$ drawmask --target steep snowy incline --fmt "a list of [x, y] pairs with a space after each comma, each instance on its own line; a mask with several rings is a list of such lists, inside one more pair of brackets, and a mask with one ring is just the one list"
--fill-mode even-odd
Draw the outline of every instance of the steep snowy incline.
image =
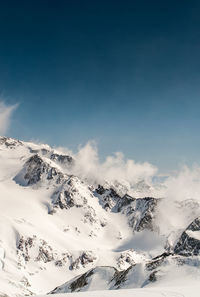
[[[1, 217], [0, 221], [1, 237], [0, 247], [2, 252], [0, 277], [1, 287], [0, 292], [13, 296], [17, 294], [45, 293], [53, 289], [61, 283], [98, 265], [109, 265], [124, 269], [130, 266], [134, 262], [142, 261], [149, 256], [127, 250], [128, 261], [124, 255], [124, 251], [114, 251], [112, 248], [116, 248], [133, 235], [132, 228], [128, 226], [127, 216], [119, 212], [109, 212], [104, 209], [95, 194], [95, 189], [81, 181], [78, 177], [67, 174], [67, 169], [63, 171], [59, 160], [65, 159], [63, 155], [60, 159], [56, 152], [56, 158], [53, 151], [49, 146], [26, 143], [6, 138], [1, 138], [0, 153], [0, 189], [1, 197], [0, 201]], [[71, 162], [70, 156], [65, 158]]]
[[[0, 277], [0, 296], [21, 296], [35, 294], [41, 294], [78, 291], [161, 286], [172, 284], [174, 279], [185, 280], [188, 276], [192, 284], [195, 279], [200, 279], [198, 270], [200, 265], [200, 229], [199, 225], [200, 205], [198, 201], [191, 199], [176, 203], [177, 215], [185, 218], [176, 224], [170, 216], [162, 222], [162, 212], [165, 212], [167, 200], [145, 196], [138, 198], [132, 197], [125, 186], [116, 180], [113, 184], [105, 180], [101, 186], [96, 183], [89, 184], [87, 179], [73, 174], [73, 169], [77, 161], [74, 157], [60, 153], [47, 145], [43, 145], [19, 141], [10, 138], [0, 137]], [[141, 193], [150, 191], [149, 186], [142, 181], [135, 183], [132, 192]]]
[[[199, 284], [192, 285], [187, 283], [187, 286], [177, 286], [171, 287], [169, 286], [163, 287], [147, 288], [119, 290], [118, 291], [114, 290], [109, 290], [82, 292], [78, 293], [78, 297], [124, 297], [122, 296], [130, 297], [134, 297], [132, 296], [139, 297], [199, 297], [199, 294], [200, 288]], [[77, 297], [77, 293], [68, 293], [64, 294], [57, 294], [56, 296], [59, 297]], [[45, 295], [41, 296], [36, 296], [39, 297], [45, 297]], [[49, 297], [51, 296], [55, 296], [50, 294]]]

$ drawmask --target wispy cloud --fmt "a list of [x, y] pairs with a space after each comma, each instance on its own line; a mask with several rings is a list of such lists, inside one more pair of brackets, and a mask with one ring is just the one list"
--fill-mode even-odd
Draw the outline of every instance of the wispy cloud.
[[8, 129], [10, 124], [11, 116], [13, 112], [18, 106], [18, 104], [12, 105], [7, 106], [4, 102], [0, 101], [0, 134], [3, 135], [7, 132]]
[[[167, 176], [159, 176], [158, 168], [147, 162], [141, 163], [128, 159], [120, 152], [116, 153], [111, 156], [107, 156], [103, 162], [100, 161], [98, 149], [94, 141], [90, 141], [84, 146], [79, 148], [77, 153], [64, 149], [59, 148], [64, 153], [71, 155], [76, 161], [71, 173], [78, 176], [82, 179], [86, 179], [90, 183], [95, 185], [99, 183], [103, 185], [113, 187], [121, 194], [127, 193], [135, 197], [142, 197], [149, 196], [163, 198], [158, 205], [156, 214], [156, 226], [159, 226], [160, 233], [168, 236], [170, 234], [175, 234], [175, 239], [196, 217], [200, 216], [200, 166], [196, 165], [190, 167], [184, 166]], [[143, 181], [151, 188], [136, 188], [139, 181]], [[173, 242], [173, 236], [169, 238]]]
[[95, 182], [103, 183], [104, 181], [113, 182], [117, 181], [122, 182], [126, 182], [131, 185], [142, 180], [147, 181], [151, 181], [152, 177], [157, 173], [157, 168], [151, 164], [147, 162], [141, 163], [135, 162], [134, 160], [126, 159], [122, 152], [117, 152], [110, 156], [107, 156], [105, 160], [101, 162], [99, 157], [97, 145], [94, 141], [90, 141], [84, 146], [79, 148], [78, 152], [74, 153], [66, 149], [61, 151], [69, 154], [73, 156], [76, 161], [72, 173], [84, 179], [85, 178], [92, 183]]

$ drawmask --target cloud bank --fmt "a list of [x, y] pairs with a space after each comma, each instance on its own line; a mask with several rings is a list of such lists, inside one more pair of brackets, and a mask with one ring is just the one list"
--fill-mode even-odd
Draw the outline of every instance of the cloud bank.
[[[190, 167], [184, 166], [178, 171], [162, 179], [158, 178], [159, 174], [157, 168], [148, 162], [140, 163], [125, 158], [122, 152], [115, 153], [111, 156], [107, 156], [103, 162], [101, 162], [98, 154], [98, 150], [95, 142], [88, 142], [85, 146], [80, 148], [76, 154], [68, 150], [62, 152], [72, 156], [76, 161], [71, 173], [77, 175], [82, 179], [86, 179], [91, 184], [101, 184], [107, 186], [105, 182], [108, 182], [108, 187], [113, 187], [119, 194], [123, 194], [127, 193], [134, 197], [145, 197], [149, 196], [158, 198], [162, 198], [157, 208], [156, 224], [159, 228], [160, 234], [169, 236], [169, 242], [173, 243], [180, 235], [183, 231], [196, 217], [200, 216], [200, 166], [196, 166]], [[159, 180], [155, 185], [154, 180]], [[139, 188], [141, 184], [142, 189]]]
[[78, 152], [75, 153], [65, 148], [57, 148], [61, 152], [72, 156], [76, 161], [71, 173], [78, 176], [83, 179], [86, 179], [92, 183], [97, 182], [102, 183], [106, 181], [111, 182], [119, 181], [125, 184], [130, 184], [130, 187], [135, 185], [137, 183], [143, 181], [155, 188], [156, 188], [157, 196], [161, 198], [167, 198], [168, 202], [171, 201], [181, 202], [190, 199], [194, 199], [200, 201], [200, 166], [196, 165], [191, 167], [183, 166], [175, 173], [165, 176], [160, 175], [157, 167], [148, 162], [141, 163], [130, 159], [126, 159], [122, 152], [117, 152], [110, 156], [107, 156], [104, 161], [101, 162], [99, 157], [98, 150], [96, 143], [90, 140], [85, 146], [79, 148]]
[[0, 134], [3, 135], [7, 132], [8, 129], [10, 124], [11, 116], [13, 112], [17, 107], [18, 106], [17, 104], [8, 106], [3, 102], [0, 101]]
[[172, 175], [168, 177], [165, 181], [163, 185], [162, 197], [164, 198], [159, 205], [158, 209], [157, 220], [157, 225], [159, 226], [161, 234], [170, 234], [169, 241], [173, 243], [181, 234], [193, 220], [200, 216], [200, 167], [196, 165], [190, 168], [186, 166], [183, 166], [176, 175]]
[[115, 153], [111, 156], [107, 156], [104, 161], [101, 162], [98, 154], [98, 150], [95, 142], [91, 141], [84, 146], [80, 148], [76, 154], [66, 149], [61, 151], [72, 156], [75, 160], [75, 164], [73, 168], [71, 173], [78, 176], [82, 179], [85, 179], [92, 184], [97, 183], [104, 184], [105, 182], [112, 183], [119, 182], [121, 183], [129, 189], [138, 182], [143, 181], [151, 183], [152, 178], [157, 172], [157, 168], [151, 164], [147, 162], [141, 163], [135, 162], [134, 160], [126, 159], [123, 154], [124, 153], [118, 152]]
[[166, 188], [165, 195], [166, 197], [170, 197], [171, 200], [182, 201], [186, 200], [187, 199], [196, 199], [200, 201], [200, 167], [197, 165], [195, 165], [190, 168], [186, 166], [183, 166], [176, 175], [170, 176], [166, 179], [165, 184]]

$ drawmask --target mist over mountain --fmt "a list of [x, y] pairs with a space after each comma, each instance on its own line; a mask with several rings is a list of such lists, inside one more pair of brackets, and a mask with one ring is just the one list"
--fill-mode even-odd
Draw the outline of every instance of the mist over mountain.
[[46, 297], [200, 297], [200, 164], [199, 160], [200, 96], [200, 1], [121, 0], [91, 1], [10, 0], [0, 2], [0, 226], [0, 297], [23, 297], [27, 296]]
[[89, 143], [75, 154], [65, 149], [54, 149], [48, 145], [31, 143], [5, 137], [0, 137], [0, 209], [1, 213], [0, 226], [1, 231], [0, 246], [0, 292], [2, 296], [24, 296], [53, 293], [52, 294], [84, 291], [137, 288], [157, 288], [168, 285], [177, 286], [187, 278], [189, 284], [197, 285], [196, 281], [199, 276], [200, 250], [200, 218], [199, 182], [200, 172], [198, 168], [185, 168], [175, 175], [159, 179], [157, 168], [148, 163], [139, 164], [131, 160], [126, 160], [123, 155], [119, 153], [106, 159], [103, 163], [99, 161], [97, 149], [94, 144]]

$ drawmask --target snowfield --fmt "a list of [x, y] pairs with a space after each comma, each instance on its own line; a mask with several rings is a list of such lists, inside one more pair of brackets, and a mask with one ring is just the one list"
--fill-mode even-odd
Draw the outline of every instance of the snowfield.
[[[60, 297], [112, 297], [124, 297], [122, 296], [131, 297], [199, 297], [199, 294], [200, 286], [197, 286], [192, 288], [190, 287], [168, 287], [158, 288], [134, 289], [129, 289], [117, 291], [95, 291], [76, 293], [62, 294], [58, 294], [55, 296]], [[52, 297], [55, 295], [47, 295]], [[44, 297], [45, 295], [41, 296], [37, 296], [40, 297]]]
[[0, 296], [45, 296], [49, 294], [60, 296], [74, 296], [77, 292], [81, 296], [135, 296], [197, 296], [199, 291], [200, 271], [200, 203], [197, 197], [192, 197], [188, 191], [188, 196], [179, 199], [167, 200], [167, 195], [172, 191], [169, 185], [174, 185], [173, 179], [169, 179], [165, 184], [155, 185], [151, 179], [136, 174], [133, 181], [111, 180], [111, 173], [114, 169], [109, 171], [108, 180], [90, 178], [86, 169], [80, 171], [81, 166], [77, 165], [81, 158], [64, 154], [46, 145], [23, 142], [9, 138], [0, 137], [0, 292]]

